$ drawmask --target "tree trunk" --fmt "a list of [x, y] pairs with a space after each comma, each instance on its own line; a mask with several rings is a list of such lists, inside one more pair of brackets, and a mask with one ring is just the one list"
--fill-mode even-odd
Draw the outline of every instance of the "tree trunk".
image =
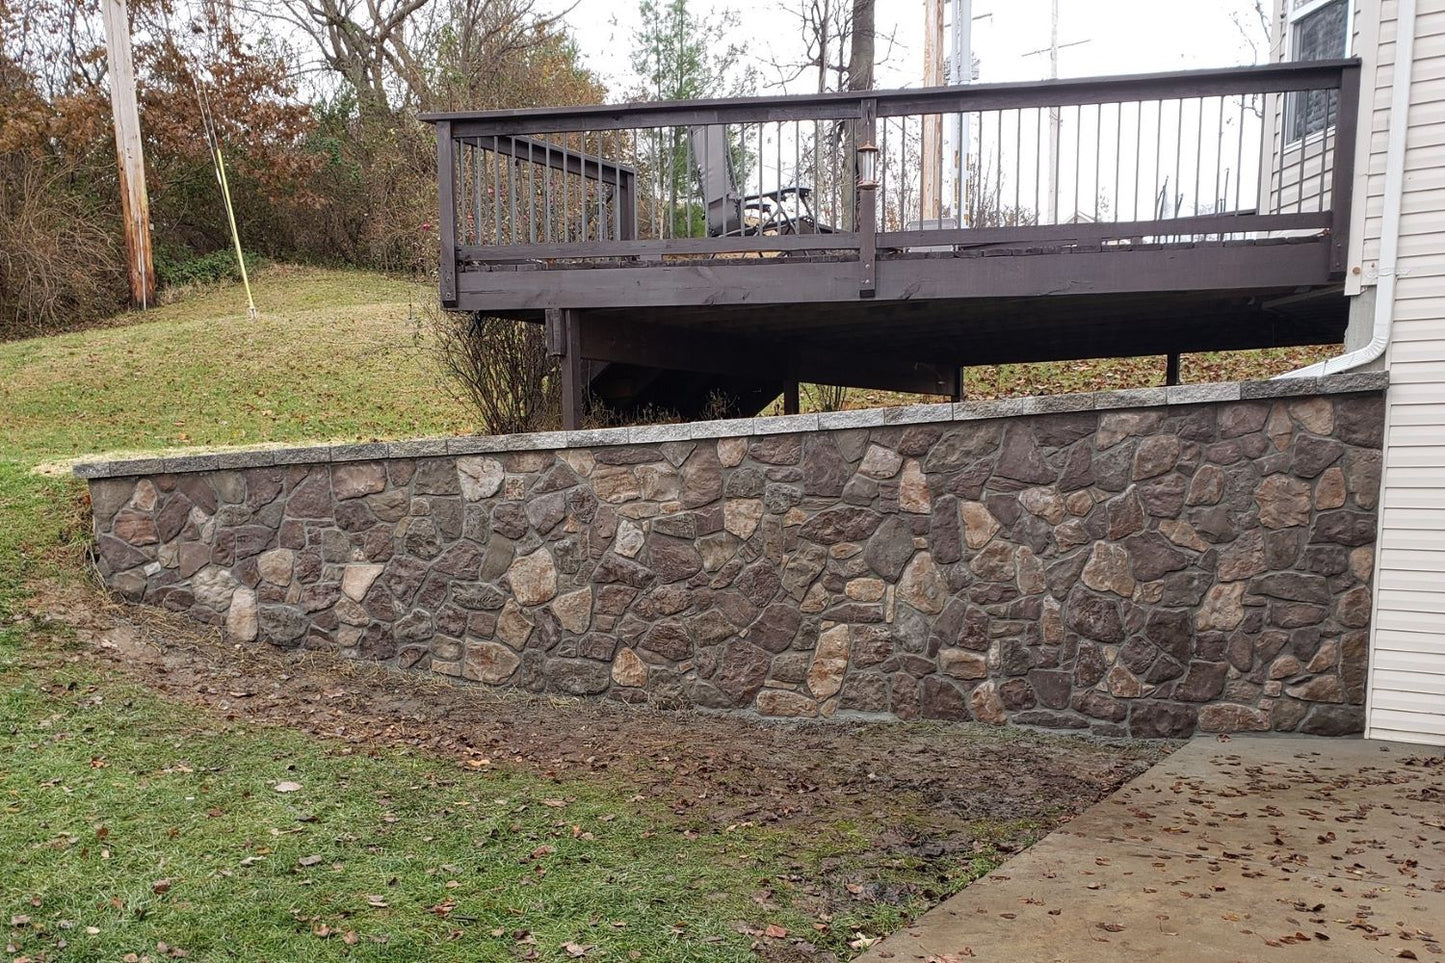
[[[847, 86], [850, 91], [872, 90], [874, 84], [875, 34], [875, 0], [852, 0], [852, 11]], [[857, 131], [851, 123], [845, 153], [847, 173], [845, 183], [847, 209], [850, 214], [853, 228], [857, 227]]]

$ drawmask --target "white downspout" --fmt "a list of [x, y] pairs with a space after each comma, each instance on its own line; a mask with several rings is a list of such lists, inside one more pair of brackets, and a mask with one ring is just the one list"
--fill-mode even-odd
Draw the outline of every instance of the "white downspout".
[[[1276, 378], [1314, 377], [1349, 370], [1369, 364], [1382, 356], [1387, 347], [1394, 314], [1400, 222], [1405, 169], [1405, 157], [1416, 20], [1416, 0], [1399, 0], [1396, 25], [1396, 42], [1389, 119], [1380, 246], [1376, 269], [1376, 288], [1372, 339], [1363, 347], [1281, 375]], [[1370, 127], [1367, 121], [1360, 128], [1367, 133]]]

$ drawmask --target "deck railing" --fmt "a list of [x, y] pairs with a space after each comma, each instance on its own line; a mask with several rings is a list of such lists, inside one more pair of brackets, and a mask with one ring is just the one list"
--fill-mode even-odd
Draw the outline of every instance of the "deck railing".
[[[443, 301], [455, 303], [458, 271], [502, 269], [531, 261], [555, 266], [624, 260], [656, 263], [712, 257], [805, 256], [857, 260], [860, 296], [870, 295], [877, 256], [983, 247], [1080, 244], [1117, 246], [1310, 234], [1331, 236], [1331, 270], [1344, 271], [1360, 75], [1356, 61], [1322, 61], [1167, 74], [911, 90], [426, 115], [437, 129]], [[1290, 144], [1286, 117], [1308, 116], [1311, 132]], [[870, 178], [867, 153], [877, 158]]]

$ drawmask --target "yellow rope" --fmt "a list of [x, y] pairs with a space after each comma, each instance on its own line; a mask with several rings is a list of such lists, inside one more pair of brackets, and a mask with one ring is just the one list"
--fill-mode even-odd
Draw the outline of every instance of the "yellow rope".
[[240, 272], [248, 303], [248, 318], [255, 320], [258, 314], [251, 291], [228, 184], [223, 157], [217, 139], [212, 140], [217, 175], [222, 191], [229, 225]]

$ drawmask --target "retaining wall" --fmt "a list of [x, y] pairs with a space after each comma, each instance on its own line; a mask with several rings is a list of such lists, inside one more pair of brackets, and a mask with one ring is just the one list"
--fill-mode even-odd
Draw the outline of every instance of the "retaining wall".
[[109, 587], [126, 598], [185, 613], [241, 642], [321, 649], [483, 683], [586, 696], [797, 717], [862, 714], [1019, 724], [1143, 738], [1240, 729], [1346, 733], [1361, 730], [1385, 378], [1355, 374], [1297, 381], [1213, 385], [653, 427], [242, 452], [78, 465], [92, 492], [96, 561]]

